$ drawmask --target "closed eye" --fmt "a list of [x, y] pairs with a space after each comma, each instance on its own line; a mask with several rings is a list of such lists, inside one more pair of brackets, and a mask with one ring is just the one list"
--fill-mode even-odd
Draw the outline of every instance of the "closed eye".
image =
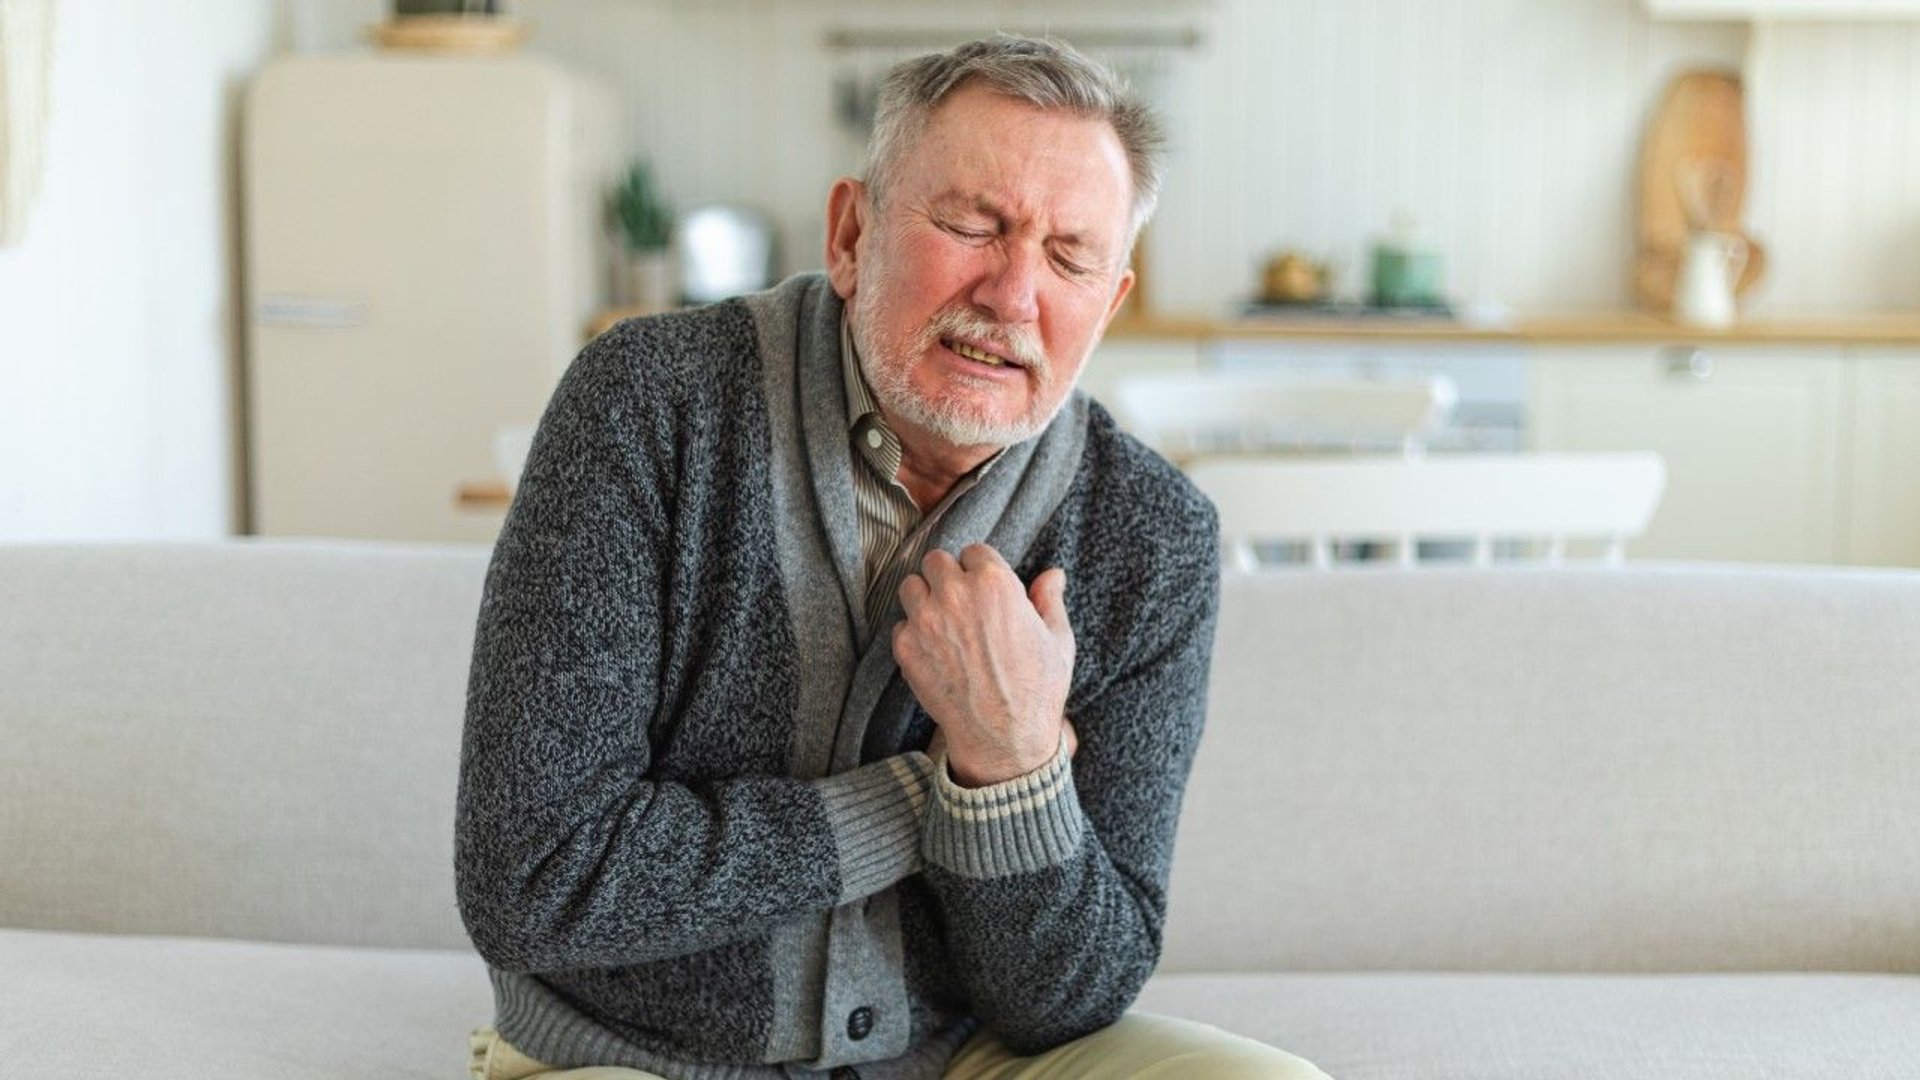
[[1064, 273], [1075, 276], [1082, 276], [1093, 272], [1092, 268], [1085, 266], [1063, 257], [1056, 255], [1054, 260]]
[[965, 240], [978, 241], [989, 239], [992, 234], [985, 231], [966, 229], [954, 224], [944, 224], [943, 226], [949, 233]]

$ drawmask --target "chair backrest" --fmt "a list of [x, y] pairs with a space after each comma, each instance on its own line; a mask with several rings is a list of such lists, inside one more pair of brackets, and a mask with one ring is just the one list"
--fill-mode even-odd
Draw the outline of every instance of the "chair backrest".
[[1496, 541], [1544, 542], [1547, 562], [1563, 562], [1571, 540], [1603, 541], [1605, 562], [1621, 562], [1626, 540], [1644, 533], [1665, 488], [1665, 465], [1658, 453], [1628, 453], [1450, 455], [1423, 459], [1385, 458], [1308, 459], [1277, 457], [1218, 457], [1192, 463], [1188, 474], [1218, 507], [1223, 538], [1241, 569], [1258, 568], [1254, 545], [1265, 540], [1305, 542], [1315, 568], [1332, 566], [1335, 543], [1345, 540], [1393, 542], [1401, 566], [1417, 562], [1420, 539], [1470, 541], [1474, 564], [1491, 564]]
[[1175, 461], [1212, 453], [1244, 453], [1293, 449], [1399, 450], [1418, 454], [1427, 436], [1447, 423], [1459, 396], [1456, 385], [1443, 375], [1388, 379], [1332, 378], [1210, 372], [1189, 372], [1128, 376], [1115, 383], [1114, 404], [1125, 427]]

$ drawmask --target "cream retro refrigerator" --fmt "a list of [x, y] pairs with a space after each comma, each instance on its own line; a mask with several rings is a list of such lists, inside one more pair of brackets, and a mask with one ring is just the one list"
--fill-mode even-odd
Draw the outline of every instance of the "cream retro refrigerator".
[[461, 485], [495, 478], [492, 444], [501, 427], [533, 424], [603, 297], [605, 242], [599, 206], [614, 173], [611, 107], [602, 91], [551, 64], [529, 57], [437, 57], [402, 54], [285, 57], [270, 64], [250, 87], [244, 114], [243, 171], [247, 326], [246, 431], [251, 529], [258, 534], [485, 542], [498, 532], [501, 509], [459, 504]]

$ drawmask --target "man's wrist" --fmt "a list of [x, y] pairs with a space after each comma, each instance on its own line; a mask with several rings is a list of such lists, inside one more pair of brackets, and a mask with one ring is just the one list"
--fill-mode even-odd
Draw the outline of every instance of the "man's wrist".
[[1074, 790], [1072, 769], [1064, 737], [1051, 760], [1036, 770], [984, 788], [964, 788], [954, 781], [944, 765], [934, 770], [934, 787], [923, 829], [923, 849], [928, 865], [965, 877], [993, 878], [1047, 869], [1074, 856], [1087, 826]]
[[1067, 739], [1063, 725], [1056, 733], [1055, 741], [1043, 751], [1025, 755], [1030, 761], [1017, 758], [984, 765], [956, 760], [952, 753], [952, 746], [949, 742], [935, 763], [937, 771], [951, 783], [961, 788], [977, 790], [1018, 779], [1046, 768], [1068, 749]]

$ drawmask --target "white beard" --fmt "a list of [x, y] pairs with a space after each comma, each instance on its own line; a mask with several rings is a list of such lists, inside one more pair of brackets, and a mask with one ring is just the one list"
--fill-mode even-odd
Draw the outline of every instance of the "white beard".
[[[885, 306], [890, 281], [884, 272], [869, 277], [868, 287], [857, 290], [850, 311], [851, 329], [860, 367], [882, 410], [957, 447], [1006, 447], [1038, 435], [1065, 403], [1067, 393], [1054, 398], [1054, 368], [1030, 332], [1013, 330], [958, 307], [943, 309], [928, 325], [906, 339], [878, 337], [869, 329], [878, 324], [877, 309]], [[996, 418], [962, 392], [936, 398], [925, 397], [911, 382], [912, 365], [943, 338], [957, 335], [995, 343], [1021, 362], [1033, 385], [1031, 404], [1025, 415], [1010, 419]], [[984, 390], [998, 390], [1000, 383], [959, 375], [959, 382], [977, 382]]]

